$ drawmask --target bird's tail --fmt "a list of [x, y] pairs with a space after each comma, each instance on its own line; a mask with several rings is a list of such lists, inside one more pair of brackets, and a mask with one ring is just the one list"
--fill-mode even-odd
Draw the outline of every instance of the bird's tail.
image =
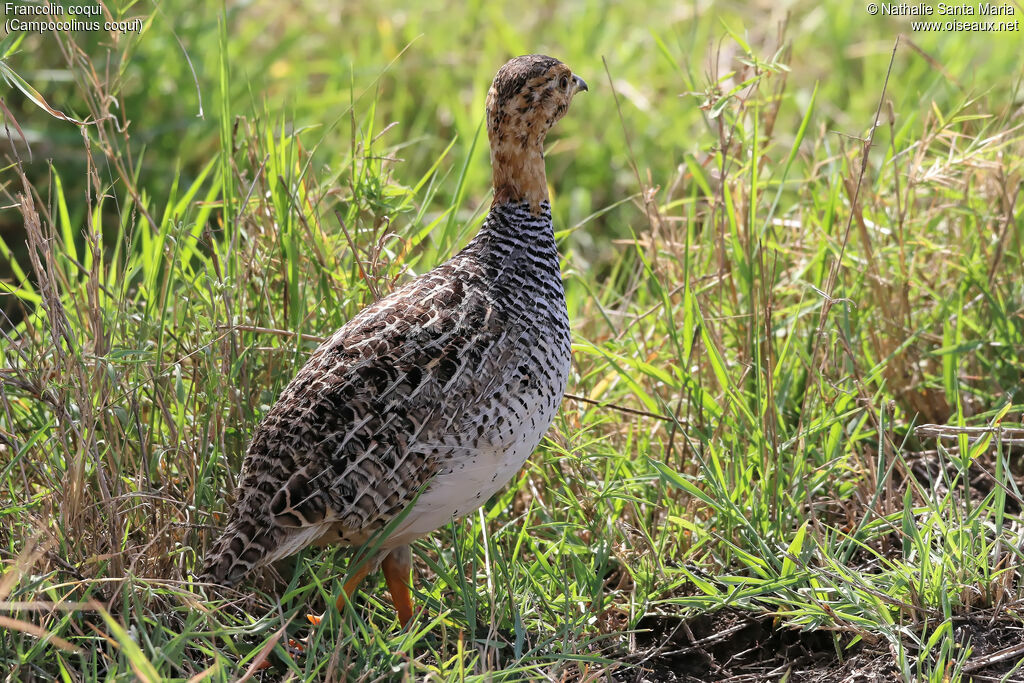
[[217, 540], [207, 556], [202, 570], [197, 578], [201, 581], [231, 586], [237, 583], [251, 571], [294, 554], [319, 539], [327, 529], [326, 525], [318, 525], [296, 528], [285, 528], [273, 523], [257, 524], [249, 520], [239, 518], [230, 521], [222, 536]]
[[223, 533], [217, 540], [207, 555], [201, 573], [197, 576], [200, 581], [232, 586], [242, 579], [247, 573], [266, 562], [265, 558], [273, 544], [272, 535], [260, 530], [255, 525], [236, 518], [231, 520]]

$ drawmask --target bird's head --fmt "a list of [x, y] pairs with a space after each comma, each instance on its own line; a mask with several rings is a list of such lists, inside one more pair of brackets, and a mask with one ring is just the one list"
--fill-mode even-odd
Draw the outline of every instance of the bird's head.
[[486, 105], [488, 134], [490, 142], [496, 202], [528, 201], [535, 206], [548, 198], [543, 163], [543, 147], [546, 133], [566, 112], [575, 94], [588, 89], [586, 82], [558, 60], [544, 55], [526, 55], [511, 59], [498, 70], [488, 94]]
[[501, 67], [495, 77], [487, 97], [487, 116], [488, 130], [493, 143], [496, 137], [516, 142], [524, 147], [530, 144], [542, 144], [546, 133], [566, 112], [573, 97], [577, 92], [588, 90], [587, 85], [583, 79], [573, 74], [569, 67], [558, 60], [544, 55], [526, 55], [514, 58]]

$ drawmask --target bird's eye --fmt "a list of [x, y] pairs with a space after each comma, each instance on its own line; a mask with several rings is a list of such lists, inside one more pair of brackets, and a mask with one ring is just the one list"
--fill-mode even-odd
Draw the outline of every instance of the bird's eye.
[[560, 87], [563, 89], [567, 89], [568, 85], [568, 77], [564, 75], [563, 75], [560, 80]]

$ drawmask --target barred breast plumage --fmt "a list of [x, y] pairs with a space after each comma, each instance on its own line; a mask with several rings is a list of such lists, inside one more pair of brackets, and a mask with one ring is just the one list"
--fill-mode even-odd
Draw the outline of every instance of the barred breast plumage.
[[[518, 471], [550, 426], [565, 389], [570, 367], [570, 333], [544, 174], [543, 143], [546, 132], [564, 113], [574, 94], [587, 86], [562, 63], [549, 57], [531, 55], [510, 60], [497, 74], [486, 103], [496, 198], [478, 235], [453, 258], [363, 310], [316, 350], [256, 429], [244, 462], [236, 499], [226, 528], [209, 553], [200, 579], [233, 585], [252, 569], [287, 556], [311, 544], [338, 543], [352, 546], [366, 543], [404, 513], [383, 538], [374, 539], [403, 624], [411, 617], [408, 543], [479, 507]], [[371, 562], [345, 586], [347, 596], [376, 562]]]

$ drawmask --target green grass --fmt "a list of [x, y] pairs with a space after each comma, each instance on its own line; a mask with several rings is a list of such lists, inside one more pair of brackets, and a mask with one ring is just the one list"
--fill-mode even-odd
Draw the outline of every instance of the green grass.
[[[1020, 34], [914, 33], [903, 18], [868, 16], [861, 4], [797, 2], [786, 14], [737, 5], [564, 3], [511, 14], [495, 3], [419, 10], [392, 3], [197, 5], [171, 1], [112, 9], [114, 18], [149, 17], [142, 34], [13, 34], [0, 43], [6, 135], [0, 235], [2, 309], [19, 321], [0, 324], [0, 668], [10, 680], [234, 680], [267, 658], [273, 679], [595, 679], [702, 666], [700, 650], [679, 634], [702, 618], [759, 618], [765, 633], [822, 638], [838, 681], [856, 665], [908, 681], [1021, 680], [1022, 429], [1024, 375], [1024, 150]], [[319, 340], [408, 276], [433, 268], [474, 234], [487, 210], [490, 177], [481, 108], [492, 75], [509, 56], [537, 51], [560, 57], [591, 85], [551, 136], [547, 164], [574, 335], [574, 367], [567, 398], [548, 437], [516, 480], [473, 515], [417, 543], [415, 599], [424, 610], [407, 633], [399, 629], [382, 585], [369, 580], [356, 607], [309, 629], [303, 615], [334, 603], [347, 569], [345, 552], [303, 553], [286, 588], [272, 594], [252, 585], [216, 596], [191, 579], [223, 519], [252, 429]], [[769, 675], [786, 652], [757, 675], [801, 681], [801, 662]], [[304, 655], [286, 656], [287, 641], [310, 636]], [[42, 102], [88, 124], [79, 127], [46, 111]]]

